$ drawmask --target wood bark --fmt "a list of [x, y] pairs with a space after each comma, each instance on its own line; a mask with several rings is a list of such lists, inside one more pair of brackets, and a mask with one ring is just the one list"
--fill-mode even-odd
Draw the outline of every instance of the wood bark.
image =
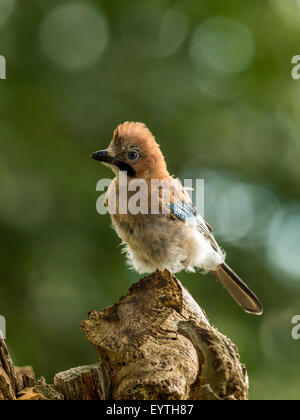
[[47, 385], [43, 378], [36, 381], [32, 372], [28, 367], [15, 369], [3, 340], [0, 341], [0, 399], [39, 400], [129, 400], [244, 400], [248, 398], [248, 378], [245, 366], [241, 362], [236, 346], [210, 323], [205, 313], [175, 276], [166, 271], [158, 271], [132, 285], [127, 295], [122, 297], [114, 306], [105, 309], [101, 312], [91, 311], [88, 316], [88, 320], [82, 322], [81, 326], [84, 333], [99, 355], [100, 362], [94, 365], [77, 367], [55, 375], [54, 385]]
[[19, 383], [17, 378], [17, 374], [11, 358], [4, 340], [0, 338], [0, 400], [12, 400], [16, 399], [16, 397], [19, 391]]

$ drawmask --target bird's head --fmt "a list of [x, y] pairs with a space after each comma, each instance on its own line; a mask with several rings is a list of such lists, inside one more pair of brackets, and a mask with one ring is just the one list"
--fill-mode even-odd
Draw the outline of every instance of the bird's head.
[[165, 160], [160, 148], [151, 132], [143, 123], [129, 122], [125, 122], [117, 127], [113, 134], [113, 138], [108, 148], [104, 150], [98, 151], [92, 154], [91, 157], [110, 167], [117, 176], [120, 171], [126, 171], [128, 176], [133, 178], [154, 179], [162, 179], [168, 176], [168, 173]]

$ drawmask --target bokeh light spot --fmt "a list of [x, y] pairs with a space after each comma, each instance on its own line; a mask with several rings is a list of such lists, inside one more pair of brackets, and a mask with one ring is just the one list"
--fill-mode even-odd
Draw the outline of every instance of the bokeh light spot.
[[192, 60], [201, 67], [204, 65], [214, 71], [229, 73], [238, 73], [246, 70], [249, 66], [254, 56], [255, 50], [254, 40], [251, 32], [245, 25], [232, 19], [217, 16], [208, 19], [199, 26], [193, 36], [191, 41], [190, 52]]
[[164, 7], [151, 4], [142, 4], [136, 3], [131, 7], [127, 7], [122, 16], [121, 28], [123, 41], [127, 48], [128, 52], [137, 56], [145, 58], [157, 58], [167, 56], [173, 54], [182, 44], [186, 38], [188, 32], [189, 22], [184, 13], [175, 8], [167, 9]]
[[287, 361], [290, 365], [299, 366], [300, 359], [299, 342], [292, 339], [291, 333], [293, 325], [291, 321], [295, 314], [299, 314], [299, 300], [291, 301], [288, 306], [281, 308], [276, 308], [278, 310], [267, 313], [262, 319], [260, 334], [261, 347], [265, 357], [269, 360], [279, 365]]
[[287, 1], [277, 0], [273, 0], [270, 3], [278, 14], [280, 16], [288, 23], [286, 24], [292, 25], [298, 28], [299, 27], [300, 5], [300, 1], [298, 0], [291, 0]]
[[268, 237], [268, 248], [267, 252], [271, 267], [275, 273], [277, 270], [300, 282], [300, 263], [299, 258], [300, 252], [299, 245], [300, 223], [300, 207], [292, 207], [284, 210], [277, 214], [270, 223]]
[[0, 5], [0, 26], [4, 25], [11, 16], [14, 10], [15, 4], [15, 0], [1, 0]]
[[108, 29], [106, 21], [100, 10], [79, 2], [59, 6], [53, 9], [43, 20], [40, 27], [40, 40], [43, 51], [48, 58], [55, 63], [63, 67], [71, 69], [80, 69], [92, 65], [97, 61], [104, 51], [108, 42]]
[[189, 22], [186, 16], [178, 11], [173, 9], [167, 12], [162, 22], [160, 30], [160, 40], [162, 53], [165, 55], [169, 55], [174, 53], [181, 46], [184, 41], [186, 37], [188, 32]]

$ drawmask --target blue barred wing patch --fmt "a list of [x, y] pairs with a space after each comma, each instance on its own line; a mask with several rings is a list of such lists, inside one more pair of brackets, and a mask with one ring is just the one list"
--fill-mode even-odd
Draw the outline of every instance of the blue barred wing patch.
[[197, 212], [195, 208], [189, 204], [184, 202], [175, 202], [177, 203], [172, 203], [170, 206], [171, 213], [179, 219], [185, 222], [193, 222], [196, 220], [197, 216]]
[[210, 226], [206, 224], [206, 223], [198, 214], [196, 208], [192, 205], [185, 202], [177, 202], [171, 204], [170, 207], [171, 213], [178, 219], [197, 229], [210, 243], [214, 250], [218, 251], [219, 247], [212, 233]]

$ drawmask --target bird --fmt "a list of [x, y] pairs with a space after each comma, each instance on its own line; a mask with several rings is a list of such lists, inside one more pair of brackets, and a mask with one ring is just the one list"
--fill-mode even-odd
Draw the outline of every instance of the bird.
[[[115, 176], [110, 184], [106, 193], [106, 205], [115, 202], [115, 211], [110, 212], [113, 227], [122, 241], [129, 265], [140, 274], [166, 270], [172, 273], [177, 273], [182, 271], [212, 273], [223, 285], [234, 299], [247, 313], [259, 315], [263, 314], [263, 306], [257, 297], [248, 286], [230, 267], [226, 262], [226, 255], [216, 241], [213, 230], [194, 206], [189, 194], [180, 181], [169, 173], [165, 158], [157, 141], [146, 125], [140, 122], [126, 122], [121, 124], [114, 130], [112, 139], [107, 149], [98, 151], [91, 154], [92, 158], [107, 166], [113, 171]], [[120, 211], [124, 203], [120, 203], [121, 185], [125, 185], [126, 191], [124, 200], [128, 203], [135, 193], [133, 189], [128, 187], [131, 181], [147, 187], [146, 192], [140, 196], [139, 205], [143, 199], [147, 199], [142, 211]], [[158, 197], [159, 212], [153, 212], [151, 202], [154, 196]], [[163, 195], [161, 185], [169, 187], [169, 195]], [[124, 177], [129, 184], [123, 184]]]

